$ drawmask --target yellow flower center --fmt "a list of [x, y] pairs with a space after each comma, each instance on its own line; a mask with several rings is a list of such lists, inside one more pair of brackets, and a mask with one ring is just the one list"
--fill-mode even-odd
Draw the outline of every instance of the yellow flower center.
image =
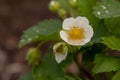
[[85, 38], [84, 33], [84, 29], [77, 26], [75, 26], [71, 28], [68, 32], [69, 39], [74, 40], [81, 40]]

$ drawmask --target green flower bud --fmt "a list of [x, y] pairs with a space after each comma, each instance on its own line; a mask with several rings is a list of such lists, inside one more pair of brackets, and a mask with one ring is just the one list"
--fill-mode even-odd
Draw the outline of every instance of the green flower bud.
[[55, 1], [51, 1], [49, 4], [49, 8], [52, 12], [56, 12], [60, 9], [60, 5], [59, 2]]
[[69, 4], [73, 7], [77, 7], [77, 0], [69, 0]]
[[66, 10], [62, 9], [61, 8], [58, 12], [58, 14], [62, 19], [66, 18], [67, 13]]
[[40, 53], [37, 48], [30, 48], [28, 51], [26, 58], [29, 64], [34, 65], [38, 64], [39, 62], [40, 57]]

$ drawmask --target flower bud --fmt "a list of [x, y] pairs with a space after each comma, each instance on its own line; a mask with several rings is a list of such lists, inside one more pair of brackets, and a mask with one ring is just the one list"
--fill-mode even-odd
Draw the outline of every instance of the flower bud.
[[55, 60], [59, 63], [66, 59], [68, 52], [68, 46], [67, 48], [66, 43], [62, 42], [58, 42], [60, 43], [55, 44], [53, 48], [53, 52], [55, 53]]
[[69, 0], [69, 4], [73, 7], [77, 7], [77, 0]]
[[67, 14], [66, 10], [62, 9], [61, 8], [58, 12], [58, 14], [62, 19], [66, 18], [66, 14]]
[[29, 64], [34, 65], [38, 64], [39, 62], [40, 57], [40, 53], [37, 48], [30, 48], [28, 51], [26, 58]]
[[60, 5], [59, 2], [55, 1], [51, 1], [49, 4], [49, 8], [52, 12], [56, 12], [60, 9]]

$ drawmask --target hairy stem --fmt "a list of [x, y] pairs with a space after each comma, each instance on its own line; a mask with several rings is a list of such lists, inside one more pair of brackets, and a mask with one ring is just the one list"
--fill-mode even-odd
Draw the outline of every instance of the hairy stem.
[[[90, 80], [94, 80], [94, 78], [93, 77], [84, 65], [78, 61], [78, 55], [77, 53], [74, 57], [74, 59], [78, 67], [78, 68], [82, 75], [82, 78], [85, 80], [85, 76], [86, 77]], [[82, 59], [82, 55], [81, 53], [81, 57]], [[82, 63], [82, 60], [81, 61]]]

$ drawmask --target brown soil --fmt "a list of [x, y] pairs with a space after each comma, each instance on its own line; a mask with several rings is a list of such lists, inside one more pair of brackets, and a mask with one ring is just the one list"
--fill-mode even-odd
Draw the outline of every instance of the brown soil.
[[55, 18], [56, 16], [56, 14], [52, 14], [48, 9], [48, 2], [51, 0], [0, 0], [0, 80], [15, 80], [21, 76], [19, 75], [22, 75], [30, 71], [30, 66], [28, 65], [26, 59], [25, 61], [25, 56], [28, 49], [31, 45], [23, 47], [24, 48], [19, 49], [18, 47], [18, 43], [22, 34], [22, 32], [32, 26], [45, 19]]

